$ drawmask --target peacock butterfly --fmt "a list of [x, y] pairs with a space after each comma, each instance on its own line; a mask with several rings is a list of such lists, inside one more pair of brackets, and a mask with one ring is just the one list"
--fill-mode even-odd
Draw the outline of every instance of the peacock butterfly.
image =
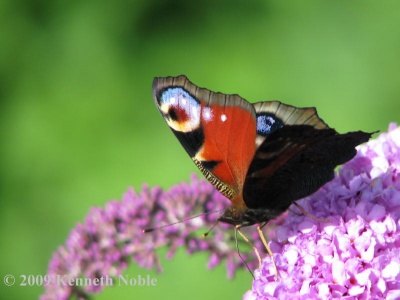
[[346, 162], [356, 155], [356, 146], [367, 141], [373, 134], [359, 131], [340, 134], [330, 127], [318, 116], [315, 108], [299, 108], [276, 101], [261, 102], [252, 104], [235, 94], [229, 95], [198, 87], [189, 81], [187, 77], [183, 75], [176, 77], [155, 78], [153, 84], [153, 96], [158, 109], [170, 128], [194, 162], [210, 183], [233, 203], [218, 220], [227, 223], [235, 225], [237, 229], [255, 224], [265, 225], [268, 221], [275, 218], [287, 210], [292, 203], [314, 193], [323, 185], [333, 179], [335, 167]]

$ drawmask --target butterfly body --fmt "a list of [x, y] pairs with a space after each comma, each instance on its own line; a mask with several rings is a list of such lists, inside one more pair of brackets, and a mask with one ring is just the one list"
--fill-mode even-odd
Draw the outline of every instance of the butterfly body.
[[298, 108], [275, 101], [268, 101], [251, 104], [239, 96], [217, 93], [195, 86], [184, 76], [155, 78], [153, 84], [153, 96], [157, 107], [171, 129], [194, 162], [207, 179], [225, 196], [231, 200], [232, 204], [218, 220], [241, 227], [261, 223], [265, 223], [286, 211], [293, 202], [314, 193], [324, 184], [333, 179], [335, 167], [351, 159], [356, 153], [356, 146], [368, 140], [372, 134], [361, 131], [339, 134], [318, 117], [315, 108]]

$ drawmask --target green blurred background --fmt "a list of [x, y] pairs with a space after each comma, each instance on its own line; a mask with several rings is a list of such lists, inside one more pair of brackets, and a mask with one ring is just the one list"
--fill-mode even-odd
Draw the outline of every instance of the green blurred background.
[[[103, 206], [108, 200], [119, 199], [130, 185], [139, 190], [143, 183], [168, 187], [187, 179], [195, 167], [161, 118], [152, 101], [151, 86], [153, 77], [186, 74], [196, 85], [227, 93], [237, 93], [250, 101], [277, 99], [296, 106], [316, 106], [321, 117], [340, 132], [362, 129], [366, 131], [385, 130], [391, 121], [400, 121], [400, 1], [197, 1], [171, 0], [89, 1], [3, 0], [0, 4], [0, 178], [1, 294], [9, 299], [35, 299], [43, 290], [39, 287], [6, 286], [2, 283], [4, 274], [12, 274], [18, 278], [20, 274], [45, 275], [52, 253], [63, 243], [76, 223], [83, 221], [91, 206]], [[171, 299], [238, 299], [251, 285], [251, 276], [245, 271], [239, 272], [234, 280], [227, 280], [224, 266], [212, 271], [206, 271], [207, 253], [187, 256], [182, 249], [172, 261], [163, 260], [164, 273], [156, 274], [132, 265], [125, 274], [149, 274], [159, 280], [156, 287], [122, 287], [108, 288], [95, 299]]]

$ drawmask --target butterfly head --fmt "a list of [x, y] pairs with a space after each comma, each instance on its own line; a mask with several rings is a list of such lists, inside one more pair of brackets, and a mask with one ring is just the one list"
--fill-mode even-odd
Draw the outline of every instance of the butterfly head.
[[277, 213], [276, 211], [272, 211], [268, 209], [259, 209], [243, 208], [232, 205], [226, 209], [222, 216], [218, 220], [218, 221], [230, 224], [235, 226], [244, 227], [249, 226], [260, 223], [266, 223], [270, 220], [276, 218], [281, 212]]

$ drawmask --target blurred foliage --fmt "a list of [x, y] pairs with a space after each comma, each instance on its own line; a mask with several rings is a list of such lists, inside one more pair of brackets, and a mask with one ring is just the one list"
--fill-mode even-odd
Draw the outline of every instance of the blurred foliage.
[[[195, 168], [158, 113], [151, 99], [152, 77], [185, 74], [197, 85], [226, 93], [237, 93], [250, 101], [277, 99], [296, 106], [316, 106], [321, 117], [340, 132], [362, 129], [366, 131], [385, 130], [391, 121], [400, 121], [400, 22], [398, 1], [269, 1], [265, 0], [237, 1], [132, 0], [115, 2], [86, 1], [4, 0], [0, 4], [0, 173], [1, 179], [0, 194], [1, 274], [45, 274], [51, 254], [65, 239], [75, 224], [82, 221], [91, 206], [104, 205], [108, 200], [119, 199], [129, 185], [139, 189], [143, 183], [167, 187], [187, 179]], [[251, 276], [243, 270], [234, 281], [227, 281], [223, 267], [215, 271], [206, 271], [207, 254], [188, 257], [181, 251], [176, 259], [164, 263], [164, 272], [158, 275], [133, 266], [128, 270], [133, 274], [152, 274], [159, 279], [157, 288], [108, 288], [98, 299], [141, 297], [154, 299], [166, 298], [175, 293], [174, 299], [202, 299], [239, 298], [251, 285]], [[34, 298], [41, 293], [42, 287], [1, 286], [0, 293], [10, 299]]]

